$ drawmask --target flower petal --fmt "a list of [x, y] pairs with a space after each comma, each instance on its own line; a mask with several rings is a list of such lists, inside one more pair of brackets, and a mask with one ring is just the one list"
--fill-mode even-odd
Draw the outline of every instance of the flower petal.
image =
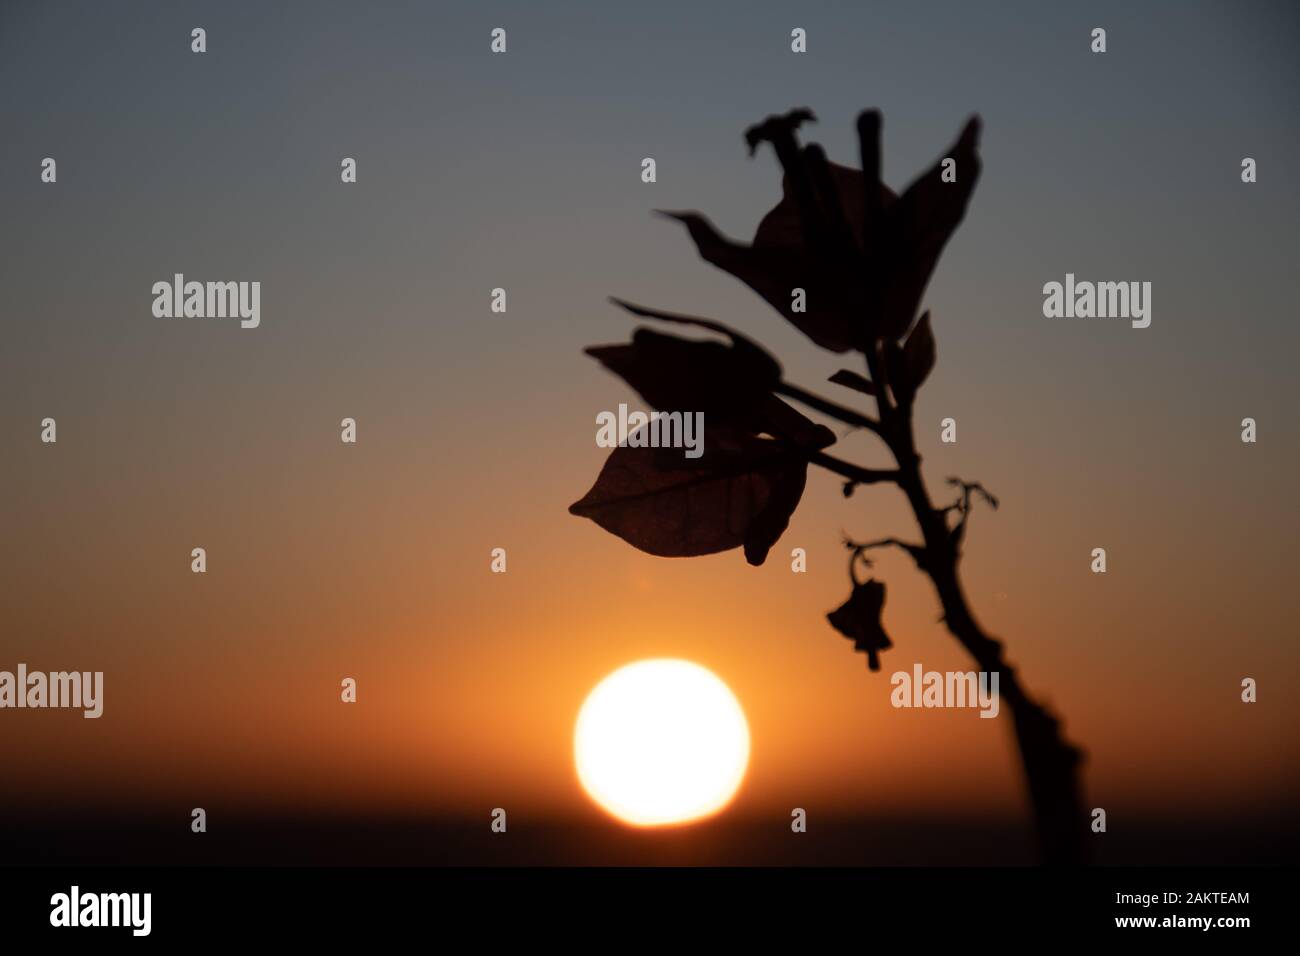
[[945, 156], [956, 160], [956, 182], [943, 182], [943, 159], [912, 184], [886, 214], [889, 233], [883, 251], [891, 280], [886, 287], [883, 308], [883, 331], [894, 340], [901, 337], [912, 323], [939, 255], [964, 215], [981, 170], [977, 144], [982, 123], [978, 117], [971, 117], [957, 141]]

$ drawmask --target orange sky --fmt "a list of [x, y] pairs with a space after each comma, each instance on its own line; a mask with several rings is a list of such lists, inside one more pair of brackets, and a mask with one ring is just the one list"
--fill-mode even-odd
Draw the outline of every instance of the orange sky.
[[[928, 585], [909, 563], [886, 553], [876, 569], [889, 588], [884, 621], [896, 643], [875, 675], [822, 617], [848, 594], [840, 531], [903, 531], [905, 518], [889, 489], [865, 489], [846, 502], [831, 477], [815, 473], [792, 527], [763, 568], [748, 568], [738, 552], [684, 561], [646, 556], [563, 510], [594, 478], [603, 450], [545, 449], [528, 470], [528, 493], [515, 495], [509, 468], [476, 471], [412, 448], [379, 423], [364, 420], [361, 445], [342, 447], [330, 432], [259, 451], [272, 466], [260, 473], [230, 460], [215, 475], [182, 460], [163, 473], [84, 460], [72, 421], [57, 446], [20, 455], [29, 491], [9, 561], [7, 667], [102, 669], [106, 674], [105, 716], [96, 722], [67, 712], [7, 711], [2, 756], [27, 782], [11, 799], [40, 804], [52, 799], [352, 811], [432, 811], [471, 817], [495, 805], [541, 815], [595, 815], [575, 779], [570, 751], [573, 720], [586, 693], [605, 673], [640, 656], [682, 656], [713, 668], [738, 694], [752, 727], [752, 765], [733, 812], [763, 814], [798, 805], [843, 814], [933, 809], [1016, 814], [1024, 801], [1006, 720], [979, 720], [972, 711], [894, 710], [887, 676], [895, 669], [966, 669], [968, 662], [940, 626]], [[1088, 748], [1087, 793], [1099, 805], [1190, 811], [1282, 805], [1296, 790], [1295, 708], [1276, 676], [1294, 670], [1295, 646], [1283, 640], [1289, 596], [1283, 583], [1241, 571], [1230, 526], [1203, 525], [1220, 543], [1198, 564], [1189, 534], [1155, 540], [1129, 519], [1089, 533], [1087, 482], [1061, 471], [1054, 496], [1016, 485], [1010, 463], [981, 473], [1005, 505], [972, 517], [966, 577], [976, 611], [1006, 643], [1029, 686], [1063, 713], [1070, 736]], [[1112, 559], [1106, 577], [1087, 572], [1089, 546], [1103, 537]], [[1272, 528], [1239, 529], [1263, 555], [1282, 544]], [[1260, 679], [1260, 704], [1237, 702], [1239, 674]], [[209, 549], [209, 573], [190, 574], [188, 549], [199, 542]], [[338, 681], [348, 675], [360, 683], [357, 705], [339, 703]], [[809, 573], [792, 574], [788, 554], [796, 544], [809, 550]], [[1172, 504], [1146, 511], [1168, 533], [1176, 516]], [[489, 550], [507, 548], [508, 573], [489, 573]], [[1266, 467], [1244, 465], [1239, 484], [1272, 480]], [[1061, 514], [1052, 501], [1074, 491], [1081, 512]], [[932, 472], [950, 455], [935, 442]]]
[[[807, 104], [831, 160], [857, 164], [853, 117], [871, 105], [885, 114], [885, 181], [898, 189], [937, 158], [971, 112], [984, 117], [981, 183], [927, 290], [939, 359], [917, 402], [918, 442], [935, 499], [949, 474], [983, 482], [1003, 504], [972, 516], [963, 571], [972, 608], [1087, 754], [1088, 805], [1242, 821], [1300, 798], [1295, 477], [1300, 472], [1293, 278], [1300, 181], [1285, 171], [1295, 145], [1295, 17], [1271, 11], [1249, 19], [1215, 6], [1181, 17], [1130, 4], [1109, 13], [1114, 47], [1100, 69], [1068, 7], [1018, 12], [961, 4], [893, 6], [887, 31], [867, 4], [820, 12], [809, 57], [786, 55], [787, 9], [691, 8], [691, 31], [653, 5], [598, 13], [522, 4], [513, 14], [510, 56], [489, 55], [475, 11], [417, 4], [390, 18], [263, 16], [255, 7], [211, 9], [210, 36], [236, 38], [238, 56], [193, 57], [169, 14], [44, 4], [0, 9], [0, 96], [7, 122], [0, 172], [5, 340], [0, 352], [0, 668], [104, 670], [104, 717], [49, 711], [0, 711], [1, 801], [39, 808], [61, 803], [437, 812], [479, 819], [489, 807], [586, 820], [600, 813], [579, 790], [569, 750], [583, 696], [609, 671], [641, 656], [678, 655], [709, 666], [733, 688], [750, 718], [753, 759], [733, 813], [966, 811], [1022, 818], [1025, 799], [1006, 718], [889, 707], [891, 671], [967, 669], [924, 578], [898, 554], [879, 556], [892, 649], [876, 675], [824, 619], [849, 594], [841, 538], [914, 533], [900, 495], [881, 486], [844, 500], [837, 479], [814, 471], [790, 529], [759, 570], [737, 553], [681, 561], [648, 557], [566, 511], [592, 484], [607, 453], [595, 445], [595, 415], [637, 397], [581, 353], [584, 346], [624, 340], [634, 326], [607, 295], [727, 321], [780, 355], [790, 380], [848, 402], [826, 378], [851, 360], [820, 352], [739, 282], [700, 261], [683, 230], [650, 210], [701, 208], [729, 235], [747, 239], [781, 192], [773, 156], [746, 159], [742, 130], [773, 111]], [[1045, 320], [1040, 289], [1065, 275], [1152, 283], [1152, 326]], [[261, 281], [261, 326], [153, 318], [151, 285], [178, 272], [200, 279]], [[849, 436], [834, 452], [870, 466], [888, 464], [863, 436]], [[39, 157], [59, 156], [58, 187], [38, 181]], [[359, 156], [359, 182], [338, 182], [339, 157]], [[1241, 156], [1259, 158], [1259, 182], [1240, 182]], [[939, 444], [939, 421], [957, 417], [958, 443]], [[1088, 573], [1092, 548], [1108, 549], [1109, 573]], [[359, 680], [358, 704], [338, 701], [343, 676]], [[358, 420], [358, 445], [339, 443], [342, 417]], [[491, 548], [507, 548], [509, 572], [489, 574]], [[1258, 704], [1238, 701], [1244, 676], [1259, 680]], [[1243, 416], [1258, 419], [1258, 444], [1238, 440]], [[189, 573], [193, 547], [207, 548], [209, 572]], [[39, 443], [44, 417], [58, 419], [58, 444]], [[509, 290], [509, 312], [488, 311], [494, 287]], [[793, 546], [807, 549], [808, 574], [790, 573]], [[641, 183], [640, 160], [658, 157], [658, 181]]]

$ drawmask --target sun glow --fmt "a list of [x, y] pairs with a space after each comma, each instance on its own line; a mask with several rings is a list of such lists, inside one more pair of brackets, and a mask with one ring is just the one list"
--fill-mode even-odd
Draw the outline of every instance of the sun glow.
[[717, 812], [731, 800], [743, 778], [749, 758], [749, 734], [745, 716], [733, 692], [714, 674], [702, 666], [681, 659], [652, 659], [630, 663], [607, 676], [589, 694], [578, 715], [574, 741], [577, 772], [583, 787], [598, 804], [624, 823], [647, 826], [689, 822]]

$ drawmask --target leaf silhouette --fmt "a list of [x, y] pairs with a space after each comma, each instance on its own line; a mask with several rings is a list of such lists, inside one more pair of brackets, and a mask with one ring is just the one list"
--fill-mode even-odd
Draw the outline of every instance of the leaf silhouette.
[[814, 422], [776, 396], [767, 396], [758, 408], [758, 417], [761, 423], [759, 431], [784, 439], [804, 450], [821, 450], [837, 442], [837, 437], [833, 431], [825, 426]]
[[902, 335], [911, 324], [942, 249], [962, 220], [982, 168], [978, 153], [978, 142], [982, 121], [972, 116], [945, 157], [956, 160], [956, 182], [942, 182], [942, 160], [911, 184], [886, 215], [890, 237], [888, 265], [892, 278], [886, 287], [883, 309], [886, 332], [896, 338]]
[[729, 338], [736, 353], [750, 368], [754, 375], [778, 381], [782, 373], [781, 365], [770, 353], [746, 336], [720, 322], [708, 319], [663, 311], [610, 297], [610, 301], [633, 314], [677, 324], [683, 324], [706, 329], [724, 335]]
[[751, 435], [767, 433], [806, 448], [823, 448], [835, 442], [834, 432], [811, 421], [771, 393], [781, 379], [781, 366], [757, 345], [716, 323], [626, 306], [637, 312], [717, 329], [734, 337], [731, 346], [715, 341], [687, 339], [644, 328], [636, 329], [631, 343], [591, 347], [585, 351], [633, 387], [650, 406], [658, 411], [704, 412], [707, 425], [726, 425]]
[[881, 617], [885, 596], [885, 584], [874, 579], [861, 583], [856, 583], [848, 600], [834, 611], [828, 613], [827, 617], [832, 626], [846, 637], [855, 641], [854, 648], [867, 654], [869, 670], [876, 671], [880, 669], [878, 652], [894, 646], [882, 628]]
[[[857, 346], [856, 330], [868, 314], [867, 290], [861, 282], [853, 281], [838, 267], [815, 258], [807, 251], [797, 233], [791, 238], [785, 221], [789, 214], [780, 204], [764, 218], [754, 245], [744, 246], [722, 236], [707, 218], [696, 212], [667, 212], [663, 214], [685, 223], [703, 259], [730, 273], [749, 286], [786, 319], [820, 346], [834, 352], [845, 352]], [[797, 288], [804, 288], [806, 312], [793, 311], [793, 290]]]
[[613, 449], [591, 490], [568, 510], [573, 514], [588, 518], [640, 550], [664, 557], [683, 557], [715, 553], [743, 546], [748, 562], [759, 566], [784, 530], [801, 497], [806, 477], [807, 462], [782, 442], [750, 436], [731, 429], [712, 428], [706, 431], [704, 455], [695, 461], [664, 453], [665, 449], [622, 446]]
[[716, 341], [691, 340], [645, 328], [635, 330], [631, 343], [591, 347], [585, 351], [629, 384], [653, 408], [665, 411], [700, 411], [717, 422], [754, 423], [754, 408], [769, 394], [780, 380], [779, 371], [773, 376], [770, 368], [732, 347]]
[[744, 551], [747, 562], [754, 566], [762, 565], [769, 551], [785, 531], [801, 499], [806, 483], [807, 465], [801, 462], [799, 467], [793, 466], [769, 472], [770, 489], [766, 503], [759, 509], [745, 534]]

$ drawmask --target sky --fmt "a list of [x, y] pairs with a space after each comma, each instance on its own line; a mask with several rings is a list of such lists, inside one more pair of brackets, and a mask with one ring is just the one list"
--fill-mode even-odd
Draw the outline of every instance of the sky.
[[[868, 106], [884, 111], [884, 181], [899, 190], [943, 154], [970, 113], [983, 116], [983, 178], [927, 292], [939, 361], [917, 402], [918, 441], [933, 494], [950, 474], [983, 482], [1003, 504], [972, 516], [962, 569], [973, 610], [1086, 752], [1087, 803], [1119, 815], [1238, 821], [1291, 809], [1299, 795], [1294, 477], [1297, 467], [1294, 268], [1300, 187], [1287, 164], [1300, 147], [1295, 101], [1300, 16], [1286, 3], [998, 4], [15, 3], [0, 8], [0, 278], [2, 282], [0, 668], [104, 670], [105, 717], [50, 711], [0, 712], [7, 813], [60, 805], [424, 814], [476, 820], [496, 805], [578, 823], [604, 819], [578, 787], [571, 752], [574, 719], [587, 692], [608, 672], [639, 657], [682, 656], [711, 667], [737, 693], [751, 725], [751, 768], [730, 814], [766, 820], [798, 806], [857, 820], [902, 811], [1018, 819], [1027, 809], [1008, 720], [889, 706], [893, 669], [967, 670], [927, 583], [904, 558], [879, 555], [892, 649], [876, 675], [824, 619], [848, 595], [842, 539], [911, 532], [905, 501], [881, 486], [843, 498], [836, 477], [815, 471], [789, 530], [761, 569], [734, 552], [686, 560], [649, 557], [565, 510], [589, 489], [607, 453], [593, 442], [596, 414], [637, 397], [581, 352], [635, 328], [607, 296], [713, 317], [743, 329], [781, 357], [789, 380], [849, 403], [825, 378], [853, 360], [820, 351], [738, 281], [700, 261], [683, 230], [650, 210], [697, 209], [742, 241], [780, 196], [780, 172], [769, 150], [748, 159], [741, 132], [768, 114], [809, 105], [820, 120], [804, 132], [838, 162], [856, 166], [855, 115]], [[262, 324], [153, 317], [151, 286], [179, 272], [196, 279], [261, 281]], [[1043, 318], [1041, 287], [1065, 277], [1152, 283], [1152, 324]], [[841, 428], [837, 455], [883, 467], [885, 450]], [[339, 703], [339, 680], [358, 680], [358, 704]], [[1242, 677], [1259, 681], [1258, 704], [1239, 702]], [[339, 182], [341, 158], [357, 159], [358, 183]], [[508, 53], [488, 52], [493, 27], [507, 29]], [[357, 444], [339, 442], [341, 418], [357, 419]], [[807, 549], [808, 573], [791, 573], [790, 548]], [[207, 549], [208, 573], [190, 573], [190, 550]], [[207, 29], [208, 53], [190, 52], [192, 27]], [[792, 28], [807, 29], [808, 53], [790, 53]], [[942, 418], [958, 420], [957, 443], [939, 442]], [[1240, 442], [1242, 418], [1257, 419], [1258, 443]], [[508, 573], [489, 573], [495, 547], [508, 550]], [[508, 312], [489, 311], [492, 288], [508, 290]], [[1089, 572], [1094, 547], [1107, 549], [1107, 574]], [[39, 181], [45, 156], [58, 160], [56, 185]], [[44, 417], [57, 419], [58, 443], [40, 443]], [[1095, 26], [1107, 29], [1107, 53], [1088, 51]], [[1241, 183], [1242, 157], [1258, 161], [1258, 182]], [[657, 182], [641, 182], [642, 158], [656, 158]]]

